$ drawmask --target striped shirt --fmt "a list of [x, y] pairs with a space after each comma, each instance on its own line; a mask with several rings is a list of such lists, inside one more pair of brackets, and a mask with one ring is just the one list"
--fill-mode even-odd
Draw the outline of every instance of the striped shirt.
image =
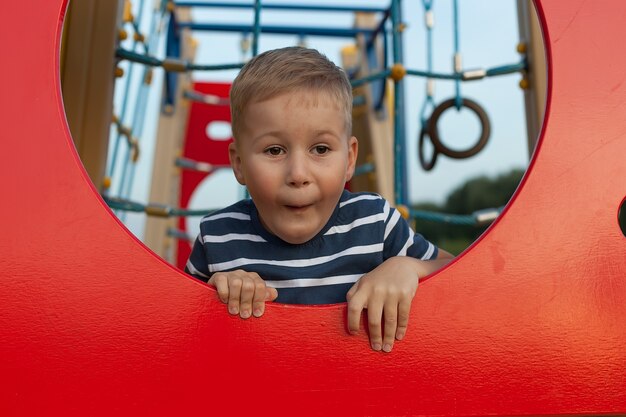
[[352, 193], [344, 191], [337, 206], [326, 225], [314, 238], [302, 244], [290, 244], [271, 234], [261, 225], [255, 205], [249, 198], [203, 218], [200, 225], [200, 230], [186, 267], [186, 272], [204, 281], [208, 280], [213, 273], [240, 269], [258, 273], [268, 286], [278, 289], [277, 302], [300, 304], [325, 304], [345, 302], [347, 291], [360, 277], [374, 269], [387, 259], [396, 256], [409, 256], [424, 260], [436, 259], [438, 252], [437, 247], [412, 230], [396, 209], [390, 207], [389, 203], [378, 195], [370, 193]]

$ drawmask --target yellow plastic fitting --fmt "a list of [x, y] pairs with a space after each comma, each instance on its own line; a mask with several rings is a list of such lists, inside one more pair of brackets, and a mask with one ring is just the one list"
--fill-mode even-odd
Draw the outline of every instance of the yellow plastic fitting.
[[138, 161], [140, 154], [139, 143], [134, 137], [131, 141], [131, 159], [134, 164]]
[[112, 181], [110, 177], [106, 176], [103, 179], [102, 185], [105, 190], [108, 190], [111, 186]]
[[151, 67], [150, 69], [146, 71], [145, 76], [143, 81], [145, 85], [151, 85], [153, 77], [153, 70]]
[[130, 128], [121, 124], [122, 123], [117, 123], [117, 128], [118, 134], [125, 136], [127, 138], [129, 145], [132, 145], [132, 140], [133, 140], [132, 136], [132, 132]]
[[138, 33], [134, 33], [133, 37], [136, 42], [142, 42], [142, 44], [145, 40], [145, 36], [142, 34]]
[[128, 38], [128, 34], [126, 30], [122, 29], [119, 29], [118, 32], [118, 39], [121, 41], [123, 41], [127, 39]]
[[406, 70], [404, 66], [399, 63], [395, 63], [391, 68], [390, 78], [397, 82], [398, 81], [402, 80], [406, 74]]
[[524, 90], [526, 90], [530, 88], [530, 83], [528, 79], [529, 78], [523, 77], [519, 82], [519, 87]]
[[132, 22], [134, 19], [132, 12], [132, 4], [130, 0], [126, 0], [124, 3], [123, 18], [123, 22], [128, 23]]
[[178, 59], [169, 58], [165, 58], [162, 63], [162, 67], [167, 71], [172, 72], [184, 72], [187, 70], [187, 66], [185, 62]]
[[404, 219], [409, 219], [410, 213], [410, 211], [408, 207], [404, 205], [398, 205], [396, 208], [401, 215]]
[[250, 50], [251, 44], [249, 37], [243, 37], [240, 42], [240, 46], [241, 52], [245, 54], [246, 53]]
[[171, 214], [171, 210], [170, 208], [166, 206], [156, 205], [147, 205], [144, 210], [146, 214], [150, 216], [161, 217], [169, 217]]
[[115, 70], [115, 76], [116, 78], [120, 78], [124, 76], [124, 70], [120, 67], [116, 67]]
[[517, 52], [521, 54], [525, 54], [527, 51], [527, 44], [523, 42], [519, 42], [521, 43], [518, 43], [516, 48]]

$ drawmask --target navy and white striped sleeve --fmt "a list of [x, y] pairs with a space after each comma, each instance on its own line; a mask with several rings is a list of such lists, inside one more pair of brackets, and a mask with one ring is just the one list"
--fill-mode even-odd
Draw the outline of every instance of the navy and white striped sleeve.
[[385, 204], [385, 212], [389, 212], [385, 222], [383, 255], [385, 259], [396, 256], [408, 256], [423, 260], [429, 260], [436, 259], [438, 254], [438, 248], [433, 244], [427, 240], [420, 234], [413, 231], [407, 222], [395, 208], [389, 207], [387, 201]]
[[210, 277], [210, 273], [208, 268], [208, 264], [203, 246], [202, 237], [200, 233], [194, 243], [192, 251], [185, 267], [185, 272], [203, 281], [207, 282]]

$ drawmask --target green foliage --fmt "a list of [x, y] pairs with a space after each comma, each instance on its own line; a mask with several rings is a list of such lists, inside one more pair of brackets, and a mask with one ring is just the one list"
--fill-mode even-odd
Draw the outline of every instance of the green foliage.
[[462, 238], [444, 238], [442, 241], [435, 243], [440, 247], [444, 249], [452, 254], [456, 256], [466, 249], [473, 241], [472, 239]]
[[[507, 204], [520, 182], [525, 171], [521, 169], [514, 169], [506, 173], [501, 174], [494, 178], [483, 176], [472, 178], [451, 192], [442, 206], [432, 203], [422, 203], [414, 206], [415, 209], [454, 214], [471, 214], [478, 210], [501, 207]], [[456, 225], [421, 220], [415, 225], [416, 230], [434, 243], [456, 255], [464, 250], [486, 230], [487, 226], [483, 227]]]
[[487, 208], [496, 208], [505, 205], [511, 197], [521, 180], [525, 170], [518, 169], [514, 169], [509, 172], [498, 176], [492, 179], [486, 176], [477, 177], [469, 180], [451, 193], [448, 197], [446, 202], [443, 208], [446, 212], [458, 214], [470, 214], [475, 211]]

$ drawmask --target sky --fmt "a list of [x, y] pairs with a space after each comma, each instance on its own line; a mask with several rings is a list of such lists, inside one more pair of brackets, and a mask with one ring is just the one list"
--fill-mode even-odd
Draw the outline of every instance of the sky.
[[[442, 203], [450, 192], [469, 179], [481, 175], [494, 176], [514, 168], [526, 168], [529, 161], [523, 92], [518, 85], [522, 74], [516, 73], [508, 75], [461, 83], [461, 95], [479, 103], [488, 114], [491, 125], [491, 136], [484, 150], [472, 158], [457, 160], [440, 155], [434, 169], [426, 173], [419, 165], [417, 150], [420, 114], [425, 97], [426, 80], [421, 77], [410, 76], [406, 78], [404, 114], [406, 118], [407, 165], [409, 184], [409, 199], [411, 203], [426, 202]], [[519, 41], [516, 0], [459, 0], [459, 20], [460, 49], [465, 69], [487, 68], [518, 63], [522, 56], [515, 50]], [[141, 136], [141, 158], [138, 164], [131, 199], [146, 204], [149, 200], [149, 190], [163, 71], [157, 69], [145, 110], [146, 114]], [[404, 35], [404, 57], [406, 69], [426, 70], [426, 33], [422, 0], [403, 0], [403, 19], [407, 25]], [[453, 0], [434, 0], [432, 4], [435, 20], [433, 31], [433, 68], [435, 72], [453, 73]], [[240, 62], [244, 58], [240, 46], [242, 35], [231, 33], [198, 32], [193, 35], [198, 41], [197, 64], [214, 64]], [[243, 192], [230, 171], [225, 170], [210, 176], [196, 191], [191, 202], [191, 208], [218, 208], [242, 198]], [[276, 25], [350, 28], [354, 17], [348, 13], [331, 13], [266, 11], [261, 14], [261, 24]], [[476, 140], [480, 129], [478, 119], [467, 109], [459, 111], [451, 110], [444, 113], [439, 124], [441, 136], [445, 143], [456, 149], [466, 148]], [[216, 9], [194, 9], [193, 18], [195, 22], [253, 24], [253, 11]], [[319, 50], [340, 66], [340, 50], [351, 40], [316, 37], [308, 37], [305, 45]], [[259, 51], [297, 44], [296, 36], [260, 34]], [[390, 0], [315, 0], [307, 3], [317, 5], [388, 6]], [[454, 81], [436, 80], [434, 99], [436, 104], [455, 96]], [[193, 76], [196, 81], [232, 81], [238, 71], [196, 72]], [[124, 219], [128, 228], [140, 238], [143, 234], [145, 214], [127, 214]], [[134, 0], [135, 16], [142, 2], [144, 9], [142, 27], [148, 30], [154, 5], [152, 1]], [[114, 108], [119, 115], [124, 90], [120, 82], [116, 88]], [[157, 39], [152, 55], [164, 59], [164, 40]], [[267, 3], [305, 4], [305, 1], [268, 0]], [[189, 218], [188, 228], [194, 231], [200, 218]], [[143, 69], [135, 68], [132, 75], [137, 79]], [[132, 122], [132, 111], [127, 110], [126, 123]], [[128, 109], [133, 109], [134, 99], [131, 94]]]

